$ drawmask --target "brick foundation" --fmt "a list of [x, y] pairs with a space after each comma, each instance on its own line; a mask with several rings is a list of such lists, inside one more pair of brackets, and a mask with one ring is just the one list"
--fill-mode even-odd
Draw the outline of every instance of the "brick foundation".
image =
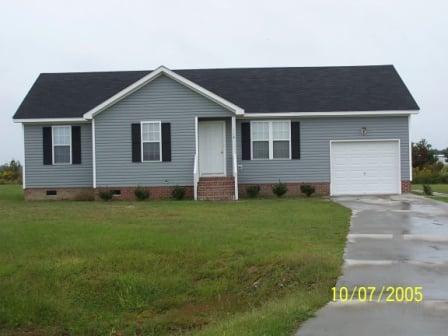
[[411, 181], [407, 181], [403, 180], [402, 182], [401, 180], [401, 192], [403, 193], [407, 193], [411, 192], [412, 187], [411, 185]]
[[[29, 201], [46, 200], [66, 200], [89, 201], [94, 200], [94, 193], [93, 188], [26, 188], [24, 191], [24, 196], [25, 200]], [[56, 195], [47, 195], [47, 192], [51, 193], [56, 192]]]
[[[315, 190], [315, 195], [328, 196], [330, 192], [330, 183], [326, 182], [321, 182], [317, 183], [315, 182], [311, 183], [299, 182], [293, 183], [286, 183], [288, 190], [286, 196], [304, 196], [299, 187], [306, 184], [314, 186]], [[260, 196], [273, 196], [272, 189], [273, 184], [239, 184], [238, 188], [240, 197], [247, 197], [246, 190], [247, 187], [253, 185], [260, 185]]]
[[[113, 199], [120, 200], [136, 200], [134, 193], [136, 187], [110, 187], [108, 188], [98, 188], [94, 190], [93, 188], [28, 188], [24, 190], [24, 194], [25, 200], [31, 201], [40, 200], [74, 200], [83, 201], [99, 199], [99, 192], [103, 190], [120, 190], [121, 194], [113, 197]], [[203, 180], [202, 185], [198, 187], [202, 196], [198, 199], [229, 200], [233, 199], [233, 178], [228, 180], [222, 181], [220, 186], [217, 186], [215, 182]], [[288, 188], [287, 196], [303, 196], [300, 190], [300, 186], [304, 184], [315, 186], [315, 195], [328, 196], [330, 192], [330, 182], [321, 182], [319, 183], [286, 183]], [[146, 187], [149, 192], [151, 200], [171, 198], [171, 193], [174, 187], [166, 186]], [[272, 184], [258, 184], [260, 188], [260, 196], [273, 196], [272, 189]], [[407, 193], [411, 192], [411, 182], [403, 180], [401, 183], [401, 189], [402, 193]], [[238, 187], [240, 197], [246, 197], [246, 187], [257, 184], [239, 184]], [[186, 190], [185, 199], [193, 199], [193, 186], [185, 186]], [[47, 191], [55, 191], [57, 195], [47, 195]]]
[[[107, 188], [99, 188], [95, 189], [95, 199], [100, 201], [99, 192], [109, 190], [113, 191], [118, 190], [120, 191], [120, 195], [114, 195], [112, 199], [119, 200], [136, 200], [134, 192], [137, 187], [111, 187]], [[149, 200], [167, 199], [171, 198], [172, 194], [173, 187], [169, 186], [157, 186], [153, 187], [142, 187], [149, 192], [150, 195]], [[193, 186], [184, 186], [186, 190], [184, 199], [193, 199]]]

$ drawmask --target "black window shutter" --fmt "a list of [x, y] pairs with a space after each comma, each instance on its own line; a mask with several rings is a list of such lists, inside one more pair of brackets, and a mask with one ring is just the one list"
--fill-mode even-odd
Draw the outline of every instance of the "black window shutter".
[[46, 165], [51, 165], [52, 163], [52, 128], [50, 127], [43, 127], [43, 164]]
[[245, 122], [241, 123], [241, 132], [242, 152], [242, 160], [250, 160], [251, 158], [251, 138], [250, 123], [248, 122]]
[[71, 131], [72, 129], [72, 164], [81, 164], [81, 127], [79, 126], [72, 126]]
[[170, 123], [162, 123], [161, 127], [162, 137], [162, 161], [171, 161], [171, 130]]
[[141, 127], [140, 123], [136, 123], [131, 125], [132, 133], [132, 162], [141, 162]]
[[300, 122], [291, 122], [291, 153], [292, 159], [300, 159], [301, 154], [300, 141]]

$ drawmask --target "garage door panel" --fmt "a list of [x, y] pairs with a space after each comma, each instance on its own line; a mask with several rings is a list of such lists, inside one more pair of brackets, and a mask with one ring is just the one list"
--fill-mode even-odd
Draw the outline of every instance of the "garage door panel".
[[399, 193], [400, 179], [399, 154], [399, 146], [398, 141], [346, 141], [342, 142], [332, 142], [331, 147], [331, 192], [334, 195], [375, 194], [390, 194]]

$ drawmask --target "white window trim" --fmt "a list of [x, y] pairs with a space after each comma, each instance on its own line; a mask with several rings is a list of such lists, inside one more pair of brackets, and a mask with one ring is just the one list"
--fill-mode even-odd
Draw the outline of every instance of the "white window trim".
[[[251, 128], [250, 126], [251, 138], [251, 160], [263, 161], [270, 160], [292, 160], [291, 139], [291, 120], [253, 120], [250, 122]], [[279, 121], [288, 122], [289, 132], [289, 158], [273, 158], [273, 141], [287, 141], [285, 140], [273, 140], [273, 128], [272, 126], [273, 122], [277, 122]], [[253, 123], [262, 122], [268, 123], [268, 130], [269, 134], [268, 138], [269, 150], [269, 158], [253, 158], [253, 145], [254, 139], [253, 134]], [[254, 140], [256, 141], [262, 141], [260, 140]]]
[[[161, 121], [141, 121], [140, 125], [141, 137], [141, 162], [162, 162], [162, 136], [161, 125]], [[158, 124], [159, 126], [159, 141], [143, 141], [143, 125], [145, 124]], [[156, 143], [159, 142], [159, 160], [144, 160], [143, 145], [145, 143]]]
[[[72, 127], [69, 125], [53, 125], [52, 128], [52, 164], [55, 165], [72, 165]], [[62, 145], [55, 145], [54, 142], [54, 133], [55, 135], [54, 129], [56, 128], [60, 128], [62, 127], [68, 127], [70, 131], [69, 132], [70, 137], [69, 141], [70, 151], [70, 162], [66, 163], [56, 163], [55, 160], [55, 154], [54, 156], [55, 151], [55, 149], [54, 151], [55, 146], [62, 146]], [[64, 145], [63, 146], [67, 146], [68, 145]]]

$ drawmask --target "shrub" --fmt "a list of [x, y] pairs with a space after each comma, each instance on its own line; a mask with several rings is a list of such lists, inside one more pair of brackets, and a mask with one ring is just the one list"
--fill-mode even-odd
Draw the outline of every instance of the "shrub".
[[430, 185], [424, 184], [423, 187], [423, 191], [425, 195], [427, 195], [432, 196], [433, 194], [433, 193], [432, 189]]
[[10, 162], [0, 166], [0, 183], [3, 184], [18, 184], [22, 183], [22, 167], [19, 161], [13, 160], [10, 161]]
[[273, 185], [272, 188], [273, 193], [278, 197], [282, 197], [283, 195], [287, 193], [288, 189], [286, 184], [279, 181], [279, 182]]
[[111, 200], [113, 196], [113, 192], [110, 190], [103, 190], [105, 191], [100, 191], [99, 196], [103, 201], [109, 201]]
[[448, 183], [448, 168], [444, 167], [442, 163], [435, 163], [435, 164], [423, 166], [424, 167], [418, 167], [413, 169], [413, 183], [420, 184], [431, 184], [444, 183]]
[[253, 186], [249, 186], [246, 188], [246, 192], [248, 196], [248, 197], [252, 198], [256, 198], [258, 195], [260, 191], [260, 186], [258, 185], [251, 185]]
[[182, 200], [184, 197], [186, 192], [186, 188], [184, 187], [179, 186], [175, 186], [173, 189], [171, 194], [173, 199], [180, 200]]
[[305, 184], [307, 185], [301, 185], [300, 188], [301, 192], [305, 194], [308, 198], [309, 197], [315, 192], [315, 188], [311, 185]]
[[150, 195], [149, 191], [146, 190], [142, 187], [138, 186], [134, 191], [135, 196], [138, 200], [142, 201], [148, 199]]

